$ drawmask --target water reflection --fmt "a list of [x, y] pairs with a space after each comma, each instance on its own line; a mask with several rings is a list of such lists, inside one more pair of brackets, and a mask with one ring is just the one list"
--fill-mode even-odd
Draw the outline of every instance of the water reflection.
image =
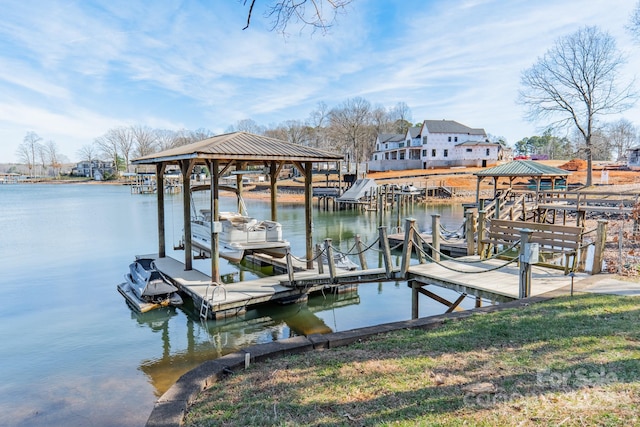
[[[295, 304], [270, 306], [264, 305], [248, 311], [244, 316], [226, 319], [202, 321], [198, 319], [192, 303], [180, 308], [168, 307], [145, 313], [132, 312], [131, 317], [140, 325], [147, 327], [155, 333], [160, 333], [162, 351], [160, 356], [152, 359], [145, 359], [140, 362], [139, 368], [147, 377], [154, 389], [154, 393], [158, 398], [182, 375], [201, 363], [239, 350], [255, 344], [269, 342], [288, 337], [316, 334], [325, 334], [335, 331], [316, 313], [361, 303], [357, 290], [341, 294], [330, 294], [311, 297], [307, 302]], [[170, 335], [170, 320], [181, 311], [186, 315], [186, 348], [172, 351], [172, 338], [182, 343], [183, 339]]]

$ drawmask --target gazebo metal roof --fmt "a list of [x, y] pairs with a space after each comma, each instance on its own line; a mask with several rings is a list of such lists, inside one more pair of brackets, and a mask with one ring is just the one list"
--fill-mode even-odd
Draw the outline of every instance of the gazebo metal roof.
[[252, 163], [263, 163], [267, 161], [304, 162], [328, 162], [339, 161], [343, 159], [341, 155], [277, 139], [245, 132], [235, 132], [216, 136], [200, 141], [134, 159], [131, 163], [138, 164], [146, 164], [169, 163], [192, 159], [231, 161], [240, 161]]
[[525, 160], [517, 160], [477, 172], [475, 175], [479, 177], [551, 177], [568, 176], [571, 172], [562, 169], [546, 165], [535, 161]]

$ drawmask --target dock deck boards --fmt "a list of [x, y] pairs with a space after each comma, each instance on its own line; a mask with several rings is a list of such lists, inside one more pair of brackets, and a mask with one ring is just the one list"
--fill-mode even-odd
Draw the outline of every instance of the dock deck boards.
[[[197, 270], [184, 270], [184, 263], [170, 257], [159, 258], [157, 254], [137, 256], [153, 258], [158, 269], [168, 276], [181, 290], [194, 300], [194, 304], [199, 308], [203, 299], [209, 301], [210, 311], [214, 313], [233, 312], [240, 312], [250, 306], [271, 301], [278, 301], [305, 296], [306, 294], [324, 289], [330, 284], [328, 274], [319, 274], [316, 269], [295, 273], [295, 280], [308, 281], [313, 281], [303, 288], [286, 286], [282, 283], [288, 283], [289, 279], [288, 274], [277, 275], [233, 283], [225, 284], [214, 292], [214, 288], [211, 284], [211, 277]], [[340, 271], [337, 275], [344, 274], [348, 272]]]
[[[434, 263], [414, 265], [409, 268], [409, 278], [423, 283], [441, 286], [470, 294], [493, 299], [502, 299], [511, 300], [519, 298], [519, 268], [516, 262], [512, 263], [505, 267], [493, 270], [499, 266], [503, 265], [508, 261], [496, 259], [490, 259], [477, 263], [463, 264], [458, 261], [447, 260], [438, 264]], [[571, 284], [571, 277], [564, 274], [561, 270], [533, 265], [531, 278], [531, 296], [537, 295], [556, 290]], [[574, 283], [589, 276], [585, 273], [575, 273]], [[478, 256], [463, 258], [467, 260], [479, 260]]]

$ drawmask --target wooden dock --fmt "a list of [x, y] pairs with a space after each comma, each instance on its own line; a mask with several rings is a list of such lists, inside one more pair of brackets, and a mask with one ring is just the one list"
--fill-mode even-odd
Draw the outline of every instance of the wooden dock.
[[[503, 265], [508, 261], [500, 259], [483, 260], [483, 262], [461, 263], [459, 259], [436, 263], [420, 264], [409, 267], [408, 281], [417, 281], [420, 286], [433, 285], [444, 287], [459, 292], [499, 302], [511, 301], [519, 298], [519, 267], [516, 261], [500, 269], [496, 268]], [[571, 285], [572, 278], [557, 269], [532, 265], [531, 296], [539, 295]], [[573, 279], [575, 283], [588, 277], [588, 273], [575, 273]], [[463, 257], [463, 260], [479, 260], [478, 256]]]
[[[306, 300], [309, 294], [323, 291], [329, 287], [339, 293], [353, 290], [357, 281], [349, 280], [348, 284], [337, 284], [326, 274], [319, 275], [316, 269], [295, 273], [295, 281], [302, 280], [295, 286], [289, 286], [289, 278], [288, 274], [271, 276], [219, 286], [212, 285], [211, 277], [197, 270], [185, 270], [185, 264], [170, 257], [159, 258], [157, 254], [137, 256], [153, 258], [157, 268], [170, 278], [173, 283], [185, 294], [193, 299], [195, 308], [200, 308], [203, 301], [206, 301], [206, 317], [215, 319], [241, 315], [251, 306], [269, 302], [288, 303]], [[304, 282], [307, 278], [315, 283]]]

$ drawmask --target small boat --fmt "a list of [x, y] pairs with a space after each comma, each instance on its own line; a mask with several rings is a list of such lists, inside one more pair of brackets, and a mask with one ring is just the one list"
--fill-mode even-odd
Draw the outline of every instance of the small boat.
[[129, 265], [129, 272], [125, 276], [125, 281], [117, 286], [118, 290], [135, 309], [141, 312], [145, 312], [153, 309], [170, 305], [175, 306], [180, 305], [184, 302], [178, 293], [178, 288], [172, 284], [166, 276], [160, 271], [156, 267], [152, 258], [139, 258]]
[[[244, 202], [235, 188], [224, 186], [219, 186], [223, 190], [235, 192], [238, 199], [239, 212], [221, 212], [218, 219], [221, 227], [218, 240], [219, 246], [219, 256], [233, 262], [240, 262], [244, 256], [246, 252], [255, 252], [264, 253], [274, 257], [281, 258], [286, 256], [291, 244], [282, 238], [282, 227], [280, 223], [268, 220], [261, 220], [248, 216]], [[191, 228], [192, 242], [194, 249], [206, 256], [211, 256], [212, 246], [212, 215], [210, 209], [201, 209], [191, 220]], [[195, 187], [191, 191], [207, 190], [209, 188]]]

